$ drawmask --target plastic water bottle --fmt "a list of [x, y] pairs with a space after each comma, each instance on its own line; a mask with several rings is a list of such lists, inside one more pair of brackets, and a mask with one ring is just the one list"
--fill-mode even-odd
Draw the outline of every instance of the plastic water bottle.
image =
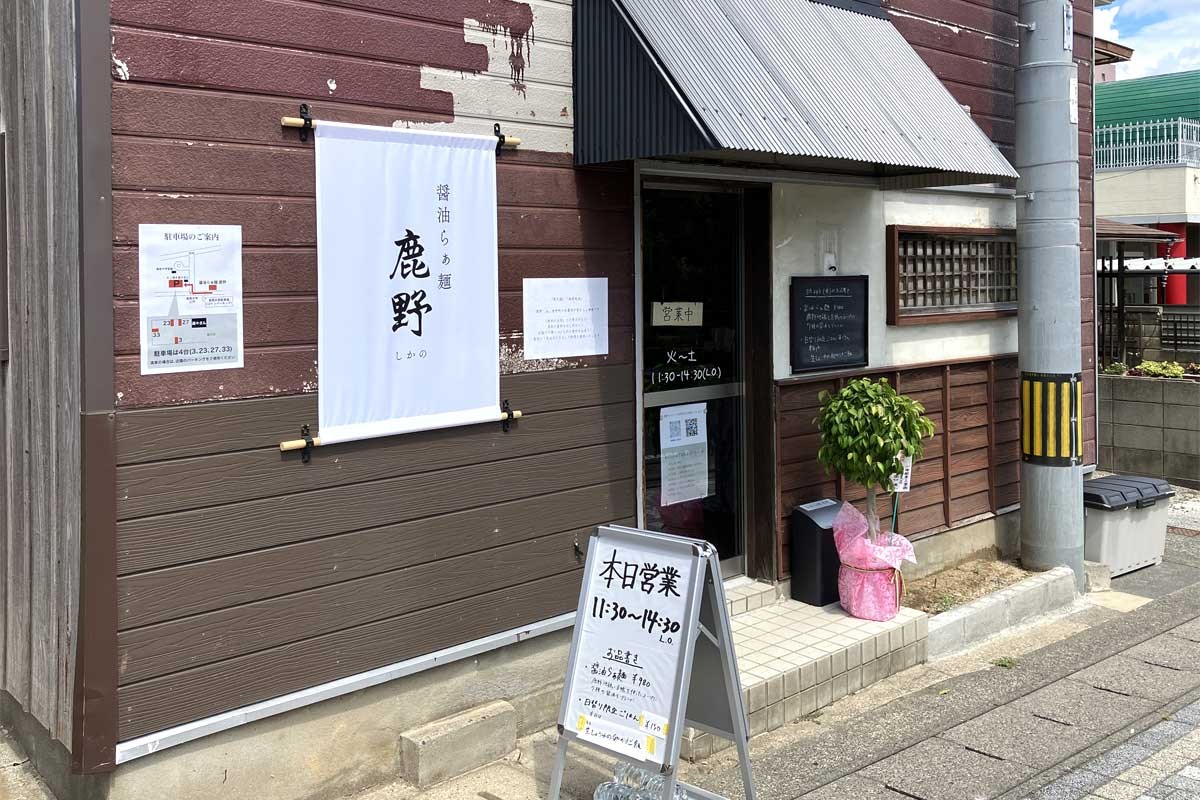
[[[594, 794], [594, 800], [661, 800], [662, 794], [666, 781], [661, 775], [653, 774], [638, 766], [619, 760], [614, 769], [614, 781], [606, 782], [598, 786]], [[685, 790], [676, 785], [674, 795], [674, 800], [690, 800]]]
[[642, 789], [650, 778], [649, 773], [639, 767], [623, 761], [618, 761], [614, 771], [614, 776], [617, 783], [637, 789]]

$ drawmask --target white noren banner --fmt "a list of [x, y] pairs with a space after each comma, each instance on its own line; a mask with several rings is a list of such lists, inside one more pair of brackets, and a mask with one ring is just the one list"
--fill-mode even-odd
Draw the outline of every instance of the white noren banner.
[[315, 132], [318, 259], [318, 334], [319, 436], [324, 444], [497, 420], [500, 412], [496, 161], [494, 137], [419, 132], [321, 121]]

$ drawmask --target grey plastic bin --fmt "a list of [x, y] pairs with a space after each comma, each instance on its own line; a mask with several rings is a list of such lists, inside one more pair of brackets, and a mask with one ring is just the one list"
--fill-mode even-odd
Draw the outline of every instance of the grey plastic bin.
[[1084, 482], [1085, 526], [1085, 559], [1109, 566], [1112, 575], [1117, 576], [1144, 567], [1161, 563], [1165, 548], [1169, 500], [1175, 493], [1169, 483], [1161, 479], [1135, 476], [1109, 476]]

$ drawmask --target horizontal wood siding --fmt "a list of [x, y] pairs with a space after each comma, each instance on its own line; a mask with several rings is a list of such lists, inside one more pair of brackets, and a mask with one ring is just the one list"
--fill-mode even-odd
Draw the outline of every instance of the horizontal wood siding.
[[0, 281], [7, 281], [7, 292], [0, 291], [0, 302], [7, 301], [9, 359], [0, 362], [0, 686], [55, 739], [71, 749], [78, 606], [81, 522], [79, 210], [77, 145], [79, 133], [75, 88], [76, 58], [75, 4], [62, 0], [0, 3], [0, 130], [5, 136], [5, 164], [0, 171], [7, 203], [0, 205], [0, 248], [7, 248], [7, 269], [0, 258]]
[[[498, 170], [502, 371], [633, 363], [632, 231], [632, 172], [626, 167], [576, 170], [571, 157], [571, 6], [496, 0], [449, 0], [437, 3], [343, 0], [241, 2], [237, 0], [112, 0], [114, 316], [116, 397], [118, 408], [139, 408], [214, 400], [286, 395], [316, 391], [316, 254], [313, 143], [300, 143], [298, 131], [280, 128], [279, 119], [309, 102], [317, 119], [490, 133], [494, 121], [525, 141], [521, 150], [502, 153]], [[245, 368], [155, 377], [139, 375], [137, 240], [139, 223], [236, 224], [244, 228]], [[609, 277], [609, 355], [532, 364], [523, 361], [521, 285], [525, 277]]]
[[530, 412], [505, 434], [498, 423], [316, 449], [309, 465], [278, 451], [278, 441], [313, 419], [315, 407], [310, 397], [289, 397], [118, 413], [118, 594], [121, 736], [124, 740], [562, 613], [574, 607], [580, 563], [575, 550], [596, 524], [633, 521], [636, 511], [632, 367], [626, 365], [505, 376], [502, 392]]
[[[921, 402], [935, 427], [935, 437], [926, 443], [923, 457], [914, 466], [911, 492], [901, 496], [897, 530], [911, 539], [931, 535], [982, 514], [998, 511], [1016, 502], [1019, 454], [1016, 426], [1018, 383], [1016, 357], [1002, 357], [990, 360], [865, 372], [860, 374], [887, 378], [899, 391]], [[827, 497], [842, 499], [863, 507], [865, 490], [828, 473], [816, 458], [820, 438], [815, 422], [819, 411], [821, 391], [836, 391], [854, 376], [782, 381], [777, 385], [779, 511], [777, 537], [781, 580], [789, 574], [789, 528], [792, 509], [799, 504]], [[881, 516], [890, 529], [890, 494], [876, 493]]]
[[884, 0], [883, 7], [888, 11], [895, 26], [959, 102], [969, 108], [973, 119], [1011, 161], [1015, 153], [1015, 72], [1018, 62], [1017, 0]]
[[[116, 402], [118, 619], [120, 736], [122, 741], [568, 612], [575, 606], [581, 564], [575, 548], [598, 523], [633, 521], [636, 512], [633, 347], [633, 182], [629, 167], [576, 170], [572, 164], [571, 5], [500, 0], [257, 0], [113, 0], [113, 294]], [[319, 448], [308, 465], [277, 447], [316, 419], [317, 274], [313, 145], [278, 123], [310, 102], [316, 119], [488, 134], [497, 121], [524, 146], [502, 153], [498, 164], [501, 396], [526, 415], [506, 433], [497, 422]], [[236, 224], [244, 229], [245, 369], [142, 377], [138, 360], [138, 225], [145, 223]], [[609, 353], [605, 356], [532, 362], [523, 360], [522, 281], [550, 277], [604, 277], [609, 279]]]

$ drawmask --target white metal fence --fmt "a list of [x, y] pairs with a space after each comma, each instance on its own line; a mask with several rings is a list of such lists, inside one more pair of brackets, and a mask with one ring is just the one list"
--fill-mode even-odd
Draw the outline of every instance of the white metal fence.
[[1156, 166], [1178, 165], [1200, 167], [1200, 121], [1180, 119], [1101, 126], [1095, 130], [1095, 169], [1100, 170], [1112, 170]]

